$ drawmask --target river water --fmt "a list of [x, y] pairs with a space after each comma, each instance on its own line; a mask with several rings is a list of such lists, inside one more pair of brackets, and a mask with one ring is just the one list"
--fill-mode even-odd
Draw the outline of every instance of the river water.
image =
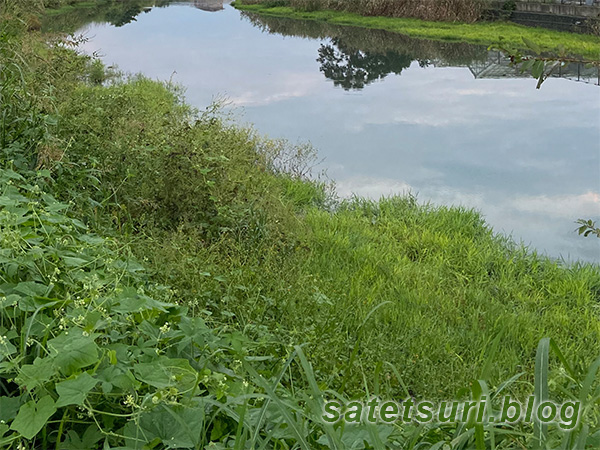
[[241, 123], [252, 123], [260, 133], [314, 146], [330, 179], [335, 181], [340, 196], [360, 195], [373, 198], [411, 192], [422, 202], [478, 208], [497, 232], [507, 234], [538, 252], [569, 261], [600, 261], [600, 240], [576, 235], [577, 218], [600, 218], [600, 94], [597, 71], [574, 64], [536, 89], [536, 81], [517, 72], [499, 53], [463, 43], [443, 43], [413, 39], [397, 34], [307, 22], [251, 16], [211, 0], [174, 4], [146, 11], [127, 24], [91, 23], [78, 30], [89, 38], [83, 49], [99, 53], [107, 64], [116, 64], [121, 70], [179, 83], [186, 88], [186, 99], [201, 109], [216, 99], [226, 98]]

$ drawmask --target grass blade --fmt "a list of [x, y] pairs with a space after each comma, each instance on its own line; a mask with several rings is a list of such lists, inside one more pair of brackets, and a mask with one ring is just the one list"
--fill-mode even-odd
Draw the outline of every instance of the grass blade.
[[[550, 338], [543, 338], [539, 343], [536, 355], [534, 386], [535, 403], [536, 407], [541, 403], [548, 400], [548, 375], [549, 365], [548, 360], [549, 358]], [[533, 450], [541, 450], [544, 448], [547, 435], [547, 424], [543, 423], [536, 418], [534, 422], [534, 433]]]

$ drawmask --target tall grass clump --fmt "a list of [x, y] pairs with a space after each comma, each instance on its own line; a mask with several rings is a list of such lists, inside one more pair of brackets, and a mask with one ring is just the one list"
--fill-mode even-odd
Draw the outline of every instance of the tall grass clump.
[[27, 61], [23, 56], [19, 47], [13, 44], [11, 38], [17, 31], [21, 24], [15, 24], [8, 22], [0, 25], [0, 58], [3, 62], [0, 66], [0, 146], [3, 150], [0, 157], [4, 163], [12, 161], [23, 168], [32, 166], [35, 162], [38, 143], [46, 141], [48, 137], [48, 129], [53, 123], [51, 115], [45, 114], [42, 107], [43, 100], [33, 92], [33, 83]]

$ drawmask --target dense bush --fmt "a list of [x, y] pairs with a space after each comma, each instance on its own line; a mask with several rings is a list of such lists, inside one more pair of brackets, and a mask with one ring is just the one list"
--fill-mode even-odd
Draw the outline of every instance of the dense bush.
[[[477, 428], [373, 425], [328, 426], [319, 420], [324, 392], [318, 387], [313, 370], [300, 347], [271, 355], [238, 332], [222, 327], [209, 327], [201, 317], [189, 317], [187, 308], [176, 304], [172, 290], [151, 283], [143, 269], [118, 241], [93, 234], [80, 220], [69, 217], [69, 207], [46, 193], [50, 174], [42, 171], [28, 181], [12, 170], [0, 170], [0, 235], [3, 241], [0, 256], [0, 367], [0, 444], [5, 448], [111, 449], [181, 448], [188, 449], [215, 448], [329, 448], [333, 449], [402, 448], [448, 442], [450, 448], [475, 448], [486, 448], [484, 436], [500, 448], [509, 448], [515, 436], [524, 435], [524, 442], [535, 443], [526, 427], [517, 426], [513, 436], [497, 424], [482, 425], [478, 437]], [[598, 432], [588, 436], [588, 426], [597, 428], [598, 415], [593, 408], [600, 395], [594, 381], [599, 359], [587, 374], [578, 375], [567, 365], [567, 379], [554, 381], [564, 387], [561, 395], [582, 399], [586, 416], [581, 425], [566, 435], [551, 434], [548, 438], [549, 447], [576, 448], [582, 442], [598, 442]], [[296, 356], [306, 379], [293, 381], [288, 372]], [[547, 353], [539, 369], [547, 378]]]
[[177, 94], [158, 83], [144, 78], [136, 78], [126, 82], [118, 82], [110, 86], [93, 88], [82, 86], [74, 90], [68, 101], [61, 105], [62, 116], [61, 133], [66, 140], [69, 135], [81, 136], [73, 145], [61, 179], [66, 191], [73, 195], [69, 187], [81, 173], [81, 164], [94, 165], [103, 181], [96, 194], [90, 194], [95, 201], [102, 202], [109, 198], [116, 220], [134, 227], [143, 226], [173, 229], [187, 224], [204, 231], [205, 237], [214, 237], [224, 231], [257, 237], [275, 224], [275, 220], [267, 222], [261, 211], [266, 204], [273, 204], [283, 190], [285, 180], [264, 175], [284, 164], [302, 172], [303, 150], [296, 156], [288, 151], [285, 144], [261, 139], [250, 130], [241, 129], [208, 112], [198, 117], [179, 101]]

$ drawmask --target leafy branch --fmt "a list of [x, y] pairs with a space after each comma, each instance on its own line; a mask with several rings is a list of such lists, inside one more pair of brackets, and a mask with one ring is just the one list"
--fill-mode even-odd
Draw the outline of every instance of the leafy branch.
[[580, 236], [588, 237], [591, 233], [591, 235], [595, 235], [600, 239], [600, 227], [597, 227], [595, 222], [590, 219], [590, 220], [579, 219], [576, 223], [580, 225], [577, 230]]

